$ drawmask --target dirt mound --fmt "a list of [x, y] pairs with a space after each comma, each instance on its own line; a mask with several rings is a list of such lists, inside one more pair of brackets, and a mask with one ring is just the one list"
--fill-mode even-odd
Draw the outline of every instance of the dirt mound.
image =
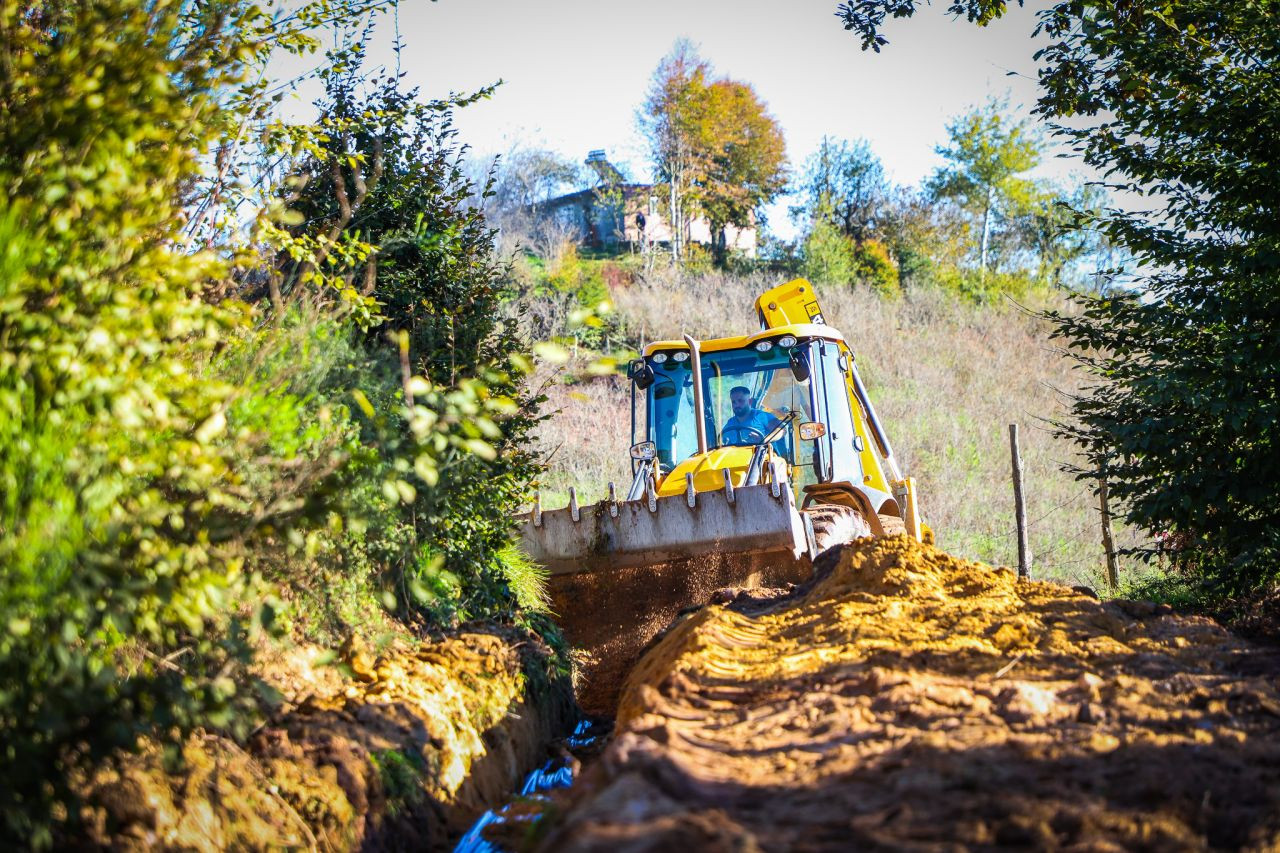
[[1274, 649], [1250, 645], [1206, 619], [1178, 616], [1151, 604], [1101, 601], [1086, 593], [1047, 583], [1019, 583], [1012, 572], [962, 560], [899, 536], [855, 543], [834, 552], [805, 594], [749, 614], [713, 605], [687, 617], [646, 654], [627, 681], [618, 712], [618, 735], [606, 753], [567, 794], [542, 849], [842, 850], [851, 848], [938, 849], [1020, 846], [1100, 850], [1129, 849], [1275, 848], [1280, 842], [1280, 657]]
[[565, 732], [574, 715], [567, 685], [551, 682], [543, 670], [545, 656], [532, 650], [529, 637], [466, 634], [415, 649], [401, 649], [375, 661], [361, 653], [348, 655], [353, 678], [336, 677], [332, 668], [323, 677], [307, 679], [317, 691], [255, 733], [245, 748], [212, 734], [193, 737], [183, 746], [180, 762], [151, 746], [116, 770], [102, 770], [86, 791], [87, 842], [114, 849], [174, 849], [197, 850], [306, 848], [311, 849], [442, 849], [486, 809], [504, 800], [523, 776], [542, 759], [549, 740]]

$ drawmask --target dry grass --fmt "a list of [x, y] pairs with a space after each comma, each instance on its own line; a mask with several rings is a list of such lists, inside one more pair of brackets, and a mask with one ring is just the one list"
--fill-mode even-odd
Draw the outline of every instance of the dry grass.
[[[1007, 424], [1020, 424], [1035, 576], [1101, 587], [1103, 561], [1096, 496], [1060, 468], [1075, 459], [1072, 445], [1053, 437], [1046, 421], [1065, 416], [1063, 393], [1075, 391], [1079, 380], [1067, 359], [1049, 342], [1047, 324], [1012, 305], [974, 306], [933, 291], [916, 292], [905, 298], [886, 299], [867, 289], [820, 290], [819, 294], [828, 322], [843, 332], [855, 352], [873, 401], [906, 471], [919, 482], [922, 512], [944, 550], [1000, 566], [1017, 562]], [[629, 391], [624, 378], [551, 388], [551, 406], [559, 412], [543, 426], [539, 438], [544, 449], [555, 450], [545, 482], [544, 505], [561, 506], [573, 484], [584, 501], [602, 496], [608, 479], [628, 483]], [[618, 314], [632, 343], [680, 337], [684, 331], [705, 338], [739, 333], [756, 328], [752, 308], [756, 295], [777, 281], [761, 277], [705, 276], [659, 276], [614, 293]], [[1117, 528], [1118, 547], [1137, 543], [1135, 532]]]
[[570, 385], [557, 382], [546, 387], [548, 400], [545, 411], [553, 416], [541, 425], [537, 434], [537, 447], [548, 456], [549, 466], [541, 482], [543, 506], [551, 508], [567, 505], [569, 487], [576, 487], [580, 501], [593, 502], [606, 496], [608, 482], [613, 481], [624, 495], [632, 480], [629, 454], [630, 440], [630, 407], [629, 384], [625, 377], [610, 376]]

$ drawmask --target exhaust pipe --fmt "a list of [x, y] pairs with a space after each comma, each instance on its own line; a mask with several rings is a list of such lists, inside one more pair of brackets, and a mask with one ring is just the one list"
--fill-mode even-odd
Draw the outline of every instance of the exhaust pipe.
[[700, 359], [700, 345], [698, 341], [686, 334], [684, 338], [690, 349], [690, 356], [693, 374], [694, 398], [696, 433], [699, 454], [705, 454], [709, 451], [706, 433], [706, 416], [704, 407], [701, 364]]

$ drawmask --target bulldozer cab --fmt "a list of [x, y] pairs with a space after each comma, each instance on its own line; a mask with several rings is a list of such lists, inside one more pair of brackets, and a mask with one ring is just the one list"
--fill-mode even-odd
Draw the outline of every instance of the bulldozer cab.
[[[700, 357], [704, 427], [709, 451], [743, 449], [716, 454], [717, 467], [728, 467], [740, 485], [756, 449], [762, 448], [784, 460], [790, 472], [790, 482], [797, 499], [806, 485], [842, 480], [863, 483], [864, 474], [859, 452], [864, 445], [855, 428], [847, 374], [852, 361], [836, 334], [824, 328], [825, 335], [798, 336], [785, 330], [764, 332], [742, 340], [705, 341]], [[634, 443], [652, 442], [661, 475], [667, 474], [699, 454], [694, 387], [695, 375], [690, 348], [673, 343], [653, 345], [642, 362], [632, 366]], [[735, 413], [735, 395], [740, 403], [744, 394], [734, 389], [747, 389], [748, 413]]]

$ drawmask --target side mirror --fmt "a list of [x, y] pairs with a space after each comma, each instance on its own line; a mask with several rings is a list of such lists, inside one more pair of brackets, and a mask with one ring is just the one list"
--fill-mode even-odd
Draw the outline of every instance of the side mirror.
[[794, 377], [797, 382], [806, 382], [810, 377], [810, 368], [807, 349], [797, 347], [790, 352], [790, 368]]
[[648, 461], [653, 459], [657, 456], [656, 445], [653, 441], [645, 441], [633, 445], [630, 449], [630, 455], [632, 459], [644, 461]]
[[655, 376], [652, 366], [642, 359], [638, 359], [629, 363], [627, 375], [629, 379], [633, 381], [640, 390], [645, 390], [653, 384]]
[[808, 441], [813, 441], [826, 435], [827, 430], [825, 424], [818, 422], [805, 422], [800, 424], [799, 429], [799, 435], [801, 440]]

